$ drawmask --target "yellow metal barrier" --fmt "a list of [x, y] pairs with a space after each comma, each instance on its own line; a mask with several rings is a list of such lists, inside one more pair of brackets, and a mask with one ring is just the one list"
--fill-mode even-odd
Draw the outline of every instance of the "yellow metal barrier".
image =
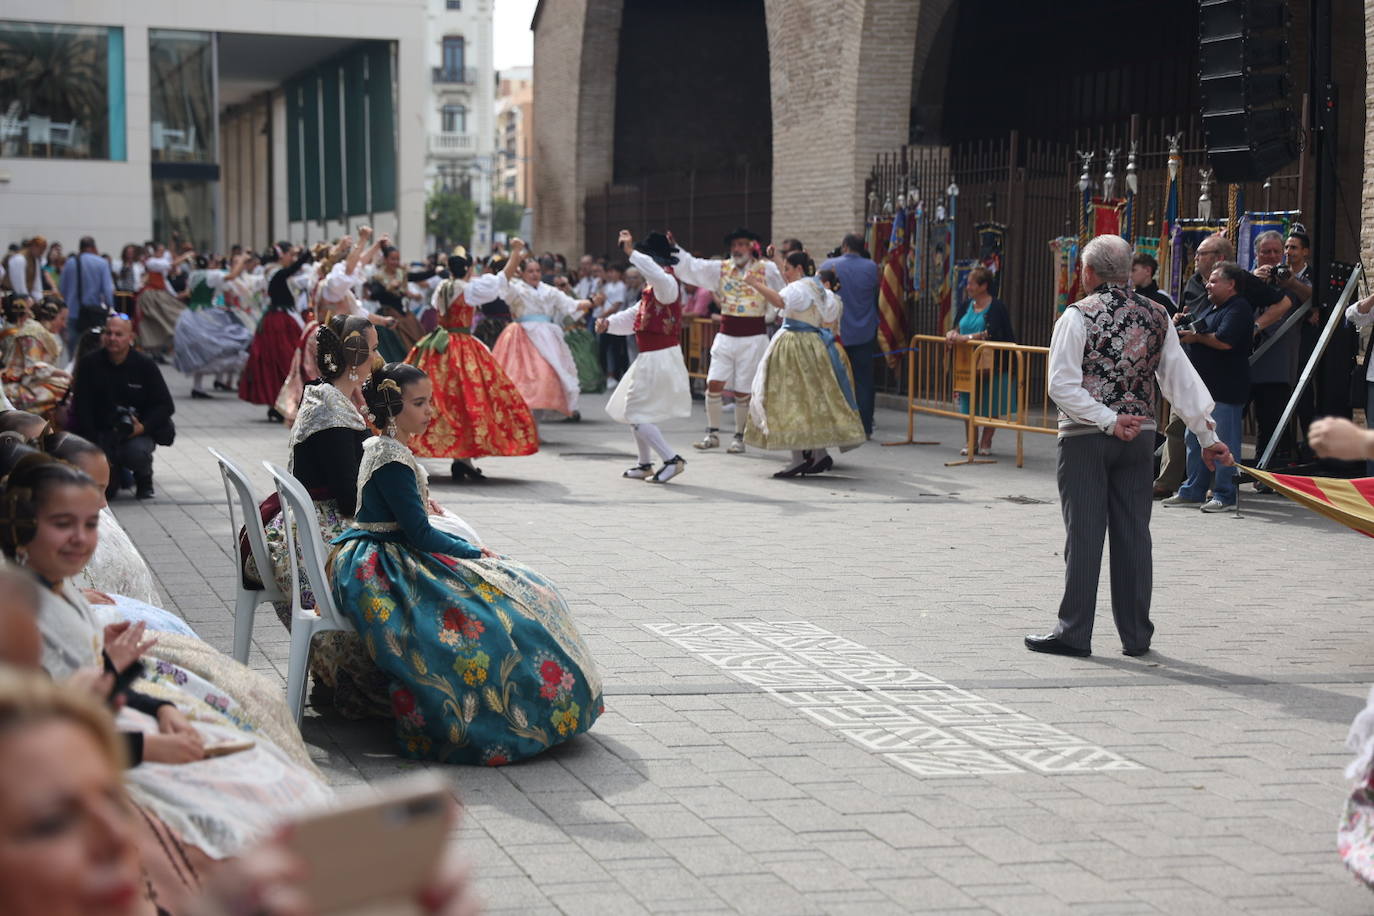
[[966, 418], [953, 407], [954, 393], [953, 384], [955, 351], [942, 336], [916, 334], [910, 340], [907, 356], [908, 390], [908, 436], [906, 440], [882, 443], [886, 446], [911, 445], [939, 445], [938, 441], [919, 441], [914, 439], [915, 416], [919, 413], [956, 419]]
[[974, 346], [972, 361], [974, 367], [969, 402], [967, 460], [972, 461], [978, 426], [1016, 431], [1017, 468], [1024, 464], [1024, 433], [1058, 434], [1058, 411], [1048, 393], [1048, 348], [987, 341]]
[[695, 317], [684, 321], [681, 335], [683, 351], [689, 378], [705, 381], [708, 373], [710, 358], [710, 350], [719, 326], [718, 322], [708, 318]]

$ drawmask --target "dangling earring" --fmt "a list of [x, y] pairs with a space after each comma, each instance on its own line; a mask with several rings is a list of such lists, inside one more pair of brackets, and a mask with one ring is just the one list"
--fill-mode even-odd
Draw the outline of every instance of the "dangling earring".
[[397, 438], [397, 429], [394, 417], [388, 419], [386, 429], [386, 434], [392, 438]]
[[22, 547], [16, 548], [16, 562], [21, 566], [27, 566], [28, 551]]
[[348, 375], [350, 381], [357, 381], [359, 377], [357, 371], [356, 366], [351, 366]]

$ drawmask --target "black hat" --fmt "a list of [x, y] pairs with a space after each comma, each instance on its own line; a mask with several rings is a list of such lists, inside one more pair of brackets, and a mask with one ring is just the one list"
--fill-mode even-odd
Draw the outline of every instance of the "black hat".
[[678, 263], [678, 258], [673, 254], [675, 247], [663, 232], [651, 232], [634, 246], [635, 250], [651, 257], [658, 264], [664, 266], [670, 266]]
[[737, 228], [732, 232], [727, 234], [724, 238], [724, 244], [728, 247], [734, 240], [742, 238], [755, 242], [761, 242], [761, 238], [757, 234], [746, 228]]

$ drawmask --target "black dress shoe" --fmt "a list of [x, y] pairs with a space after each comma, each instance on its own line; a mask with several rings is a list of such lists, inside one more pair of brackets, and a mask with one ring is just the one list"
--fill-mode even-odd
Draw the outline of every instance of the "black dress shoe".
[[270, 407], [267, 413], [267, 418], [269, 422], [278, 423], [284, 422], [285, 417], [274, 408], [276, 407]]
[[142, 500], [150, 499], [155, 497], [155, 491], [152, 483], [139, 485], [135, 494], [137, 499]]
[[197, 389], [192, 389], [190, 395], [191, 399], [214, 399], [212, 395], [204, 391]]
[[814, 465], [812, 459], [806, 458], [799, 464], [774, 473], [772, 476], [779, 479], [789, 479], [798, 477], [811, 472]]
[[1026, 636], [1024, 642], [1027, 649], [1036, 652], [1076, 657], [1086, 657], [1091, 655], [1091, 649], [1073, 647], [1062, 641], [1059, 636], [1052, 634], [1044, 636]]
[[231, 392], [236, 390], [234, 387], [216, 380], [213, 384], [214, 391]]
[[1139, 657], [1146, 654], [1151, 650], [1148, 646], [1140, 648], [1131, 648], [1123, 647], [1122, 654], [1129, 657]]
[[824, 473], [832, 468], [834, 463], [831, 456], [826, 455], [806, 469], [803, 473], [807, 475]]

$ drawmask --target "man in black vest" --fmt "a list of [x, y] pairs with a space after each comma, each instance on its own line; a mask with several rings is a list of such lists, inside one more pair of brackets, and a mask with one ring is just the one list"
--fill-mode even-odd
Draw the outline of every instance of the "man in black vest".
[[1082, 286], [1093, 292], [1067, 308], [1054, 328], [1049, 359], [1049, 394], [1059, 408], [1058, 480], [1066, 532], [1066, 585], [1055, 630], [1047, 636], [1027, 636], [1024, 643], [1031, 651], [1074, 656], [1090, 656], [1104, 535], [1111, 537], [1111, 606], [1125, 655], [1138, 656], [1149, 650], [1154, 627], [1148, 619], [1152, 594], [1151, 489], [1157, 386], [1203, 445], [1206, 465], [1231, 463], [1230, 451], [1217, 437], [1211, 417], [1212, 398], [1182, 349], [1164, 307], [1127, 290], [1132, 259], [1131, 245], [1119, 236], [1105, 235], [1092, 239], [1083, 250]]

